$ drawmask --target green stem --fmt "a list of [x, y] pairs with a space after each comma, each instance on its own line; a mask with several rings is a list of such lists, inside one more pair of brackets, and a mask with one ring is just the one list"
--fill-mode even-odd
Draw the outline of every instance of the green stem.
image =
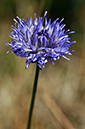
[[40, 67], [36, 66], [36, 71], [34, 83], [33, 88], [32, 96], [30, 108], [29, 113], [29, 117], [27, 125], [27, 129], [30, 129], [31, 122], [33, 109], [34, 105], [35, 98], [37, 87], [38, 78], [39, 74], [39, 68]]

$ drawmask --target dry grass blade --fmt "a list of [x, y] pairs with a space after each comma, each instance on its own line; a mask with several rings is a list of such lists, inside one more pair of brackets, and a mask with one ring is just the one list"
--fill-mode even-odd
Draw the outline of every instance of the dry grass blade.
[[53, 114], [55, 117], [65, 129], [75, 129], [71, 123], [61, 110], [51, 97], [50, 98], [49, 94], [45, 93], [44, 91], [40, 90], [39, 93], [39, 95], [43, 101], [49, 109]]

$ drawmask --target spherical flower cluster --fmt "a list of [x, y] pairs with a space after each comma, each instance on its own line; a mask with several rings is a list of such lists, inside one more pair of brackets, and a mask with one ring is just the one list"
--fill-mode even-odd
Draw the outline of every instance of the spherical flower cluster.
[[12, 42], [8, 42], [6, 45], [11, 47], [11, 48], [8, 52], [14, 53], [16, 55], [22, 57], [20, 58], [24, 57], [26, 60], [26, 67], [27, 69], [30, 64], [30, 63], [34, 63], [39, 66], [40, 70], [42, 65], [44, 68], [45, 66], [45, 64], [50, 61], [54, 64], [53, 62], [54, 60], [58, 60], [61, 57], [65, 57], [63, 58], [70, 59], [65, 56], [66, 55], [72, 55], [70, 54], [74, 51], [69, 51], [70, 45], [73, 43], [75, 43], [75, 41], [70, 42], [69, 34], [74, 33], [73, 30], [71, 33], [70, 30], [65, 31], [64, 26], [65, 28], [65, 24], [61, 24], [61, 22], [65, 19], [61, 19], [61, 21], [57, 21], [60, 19], [58, 18], [52, 23], [51, 24], [51, 19], [47, 20], [46, 16], [47, 12], [48, 11], [46, 11], [43, 17], [39, 17], [39, 20], [36, 16], [36, 13], [35, 16], [34, 24], [31, 16], [30, 21], [27, 17], [27, 21], [23, 20], [25, 19], [21, 20], [17, 15], [18, 22], [15, 18], [14, 20], [15, 22], [15, 26], [12, 26], [11, 36]]

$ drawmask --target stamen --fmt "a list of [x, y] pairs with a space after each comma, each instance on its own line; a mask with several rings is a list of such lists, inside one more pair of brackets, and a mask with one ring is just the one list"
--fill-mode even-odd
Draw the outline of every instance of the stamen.
[[45, 11], [44, 16], [45, 17], [47, 15], [47, 11]]

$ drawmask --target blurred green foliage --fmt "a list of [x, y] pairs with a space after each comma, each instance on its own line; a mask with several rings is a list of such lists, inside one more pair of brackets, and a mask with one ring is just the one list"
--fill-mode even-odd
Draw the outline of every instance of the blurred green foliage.
[[0, 20], [6, 19], [7, 18], [11, 18], [12, 16], [16, 16], [17, 9], [16, 5], [16, 1], [14, 0], [1, 0], [0, 3]]

